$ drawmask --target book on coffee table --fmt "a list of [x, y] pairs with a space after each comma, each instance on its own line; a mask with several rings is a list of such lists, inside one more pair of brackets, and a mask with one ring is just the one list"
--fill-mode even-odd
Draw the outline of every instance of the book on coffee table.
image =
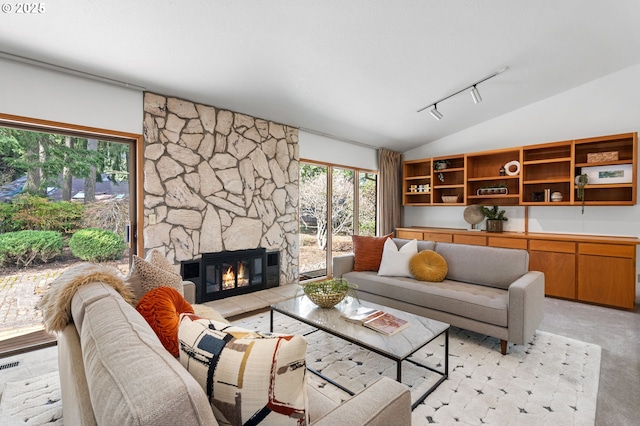
[[342, 316], [345, 320], [350, 322], [362, 324], [366, 321], [372, 319], [377, 316], [383, 313], [383, 311], [374, 308], [360, 307], [359, 308], [343, 313]]
[[399, 318], [392, 314], [383, 312], [381, 314], [374, 317], [365, 321], [363, 325], [374, 330], [389, 336], [394, 334], [404, 329], [409, 326], [409, 322], [403, 319]]
[[355, 323], [361, 324], [374, 330], [387, 335], [392, 335], [407, 327], [410, 324], [405, 320], [399, 318], [392, 314], [373, 308], [361, 307], [342, 314], [343, 318], [347, 321]]

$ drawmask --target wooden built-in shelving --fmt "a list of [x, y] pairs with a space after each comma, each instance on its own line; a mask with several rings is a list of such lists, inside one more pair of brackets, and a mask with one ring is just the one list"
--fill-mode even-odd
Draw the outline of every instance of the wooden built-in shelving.
[[[584, 186], [584, 204], [589, 205], [620, 206], [636, 204], [637, 184], [637, 132], [584, 139], [548, 143], [503, 149], [407, 161], [404, 164], [403, 187], [403, 204], [409, 206], [490, 204], [505, 205], [578, 205], [583, 202], [578, 196], [578, 187], [575, 182], [576, 176], [582, 174], [584, 167], [627, 165], [632, 169], [632, 177], [630, 182], [608, 184], [604, 183], [592, 183]], [[605, 152], [617, 152], [618, 160], [595, 162], [588, 162], [589, 155]], [[520, 171], [515, 175], [501, 174], [501, 168], [513, 161], [520, 163]], [[479, 194], [479, 190], [494, 187], [507, 188], [507, 194]], [[429, 192], [410, 192], [410, 185], [428, 185]], [[446, 169], [434, 170], [434, 163], [445, 160], [448, 164]], [[549, 195], [555, 192], [562, 194], [562, 201], [552, 201]], [[445, 202], [443, 198], [455, 197], [455, 202]]]

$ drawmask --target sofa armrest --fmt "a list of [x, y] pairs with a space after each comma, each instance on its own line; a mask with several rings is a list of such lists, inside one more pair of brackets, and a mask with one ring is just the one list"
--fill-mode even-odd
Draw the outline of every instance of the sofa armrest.
[[517, 344], [523, 344], [532, 337], [543, 318], [544, 312], [544, 301], [545, 297], [544, 274], [538, 271], [530, 271], [511, 284], [508, 290], [509, 303], [508, 310], [508, 340]]
[[354, 265], [354, 254], [347, 254], [333, 257], [332, 266], [332, 276], [335, 278], [341, 278], [343, 274], [349, 272], [353, 271]]
[[190, 281], [182, 281], [184, 297], [187, 302], [191, 304], [195, 304], [195, 300], [196, 288], [194, 283]]
[[388, 377], [382, 377], [322, 417], [310, 423], [314, 426], [327, 426], [342, 425], [346, 426], [367, 425], [411, 425], [411, 397], [408, 387]]

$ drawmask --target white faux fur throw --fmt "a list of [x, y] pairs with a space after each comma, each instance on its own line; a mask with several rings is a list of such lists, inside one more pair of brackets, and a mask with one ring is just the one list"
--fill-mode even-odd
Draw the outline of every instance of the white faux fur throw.
[[132, 303], [135, 298], [133, 293], [123, 280], [121, 272], [114, 266], [89, 263], [83, 263], [70, 267], [52, 282], [52, 286], [43, 296], [38, 306], [43, 312], [43, 320], [45, 328], [49, 333], [61, 331], [72, 321], [71, 310], [72, 297], [80, 286], [93, 282], [100, 282], [112, 286], [123, 298], [128, 303]]

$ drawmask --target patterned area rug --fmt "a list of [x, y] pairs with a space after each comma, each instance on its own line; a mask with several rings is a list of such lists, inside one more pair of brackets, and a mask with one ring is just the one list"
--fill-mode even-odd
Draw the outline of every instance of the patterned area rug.
[[[449, 378], [412, 412], [413, 425], [441, 424], [486, 425], [593, 425], [595, 420], [601, 350], [600, 346], [540, 331], [525, 345], [510, 345], [507, 356], [500, 355], [500, 340], [453, 327], [450, 332]], [[382, 375], [395, 378], [396, 367], [394, 362], [322, 332], [316, 332], [307, 336], [308, 346], [307, 361], [309, 365], [352, 391], [358, 391]], [[413, 400], [436, 380], [435, 374], [409, 363], [403, 363], [403, 383], [410, 385]], [[444, 337], [418, 352], [414, 358], [420, 363], [440, 368], [444, 351]], [[306, 333], [313, 328], [276, 313], [274, 324], [275, 331], [286, 333]], [[347, 394], [310, 373], [309, 381], [328, 396], [337, 401], [349, 398]], [[269, 330], [269, 312], [238, 320], [233, 324], [254, 329]]]
[[6, 382], [0, 404], [0, 425], [51, 425], [59, 426], [63, 424], [62, 417], [62, 405], [58, 372], [54, 372], [19, 382]]
[[[507, 356], [500, 355], [499, 340], [452, 327], [450, 334], [449, 378], [412, 412], [412, 425], [449, 424], [472, 425], [594, 425], [599, 375], [601, 350], [599, 346], [539, 331], [527, 345], [510, 345]], [[359, 391], [383, 375], [395, 378], [396, 367], [394, 362], [325, 333], [316, 332], [307, 336], [308, 344], [307, 361], [309, 365], [352, 391]], [[0, 425], [62, 425], [62, 408], [58, 373], [54, 372], [28, 380], [6, 383], [0, 404]], [[414, 399], [436, 380], [435, 374], [406, 362], [403, 366], [403, 382], [410, 387]], [[415, 361], [438, 368], [442, 365], [444, 339], [433, 342], [415, 356]], [[274, 331], [286, 333], [307, 333], [313, 328], [276, 313]], [[335, 401], [348, 400], [349, 395], [313, 374], [309, 374], [309, 382]], [[233, 324], [253, 329], [269, 330], [269, 312], [238, 320]]]

